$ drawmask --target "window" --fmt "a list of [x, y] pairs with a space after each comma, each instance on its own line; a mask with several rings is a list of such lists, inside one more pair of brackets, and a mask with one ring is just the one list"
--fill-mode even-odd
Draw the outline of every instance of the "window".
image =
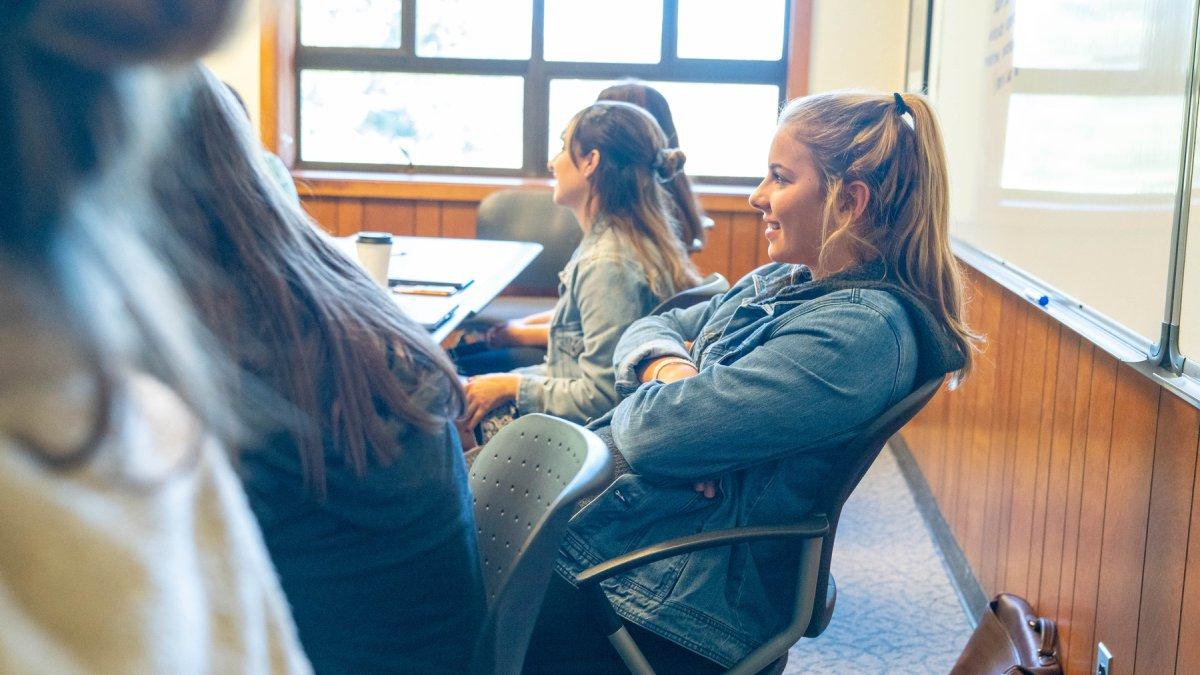
[[546, 161], [559, 146], [559, 136], [568, 119], [611, 83], [631, 76], [656, 86], [670, 102], [691, 176], [736, 181], [759, 176], [784, 91], [789, 0], [661, 0], [299, 0], [296, 81], [298, 159], [302, 168], [435, 172], [546, 177]]

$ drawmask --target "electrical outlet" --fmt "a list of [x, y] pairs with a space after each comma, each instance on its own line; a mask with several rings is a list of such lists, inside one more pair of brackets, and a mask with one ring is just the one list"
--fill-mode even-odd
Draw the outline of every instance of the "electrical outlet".
[[1097, 647], [1095, 675], [1113, 675], [1112, 666], [1113, 657], [1111, 653], [1104, 643], [1100, 642]]

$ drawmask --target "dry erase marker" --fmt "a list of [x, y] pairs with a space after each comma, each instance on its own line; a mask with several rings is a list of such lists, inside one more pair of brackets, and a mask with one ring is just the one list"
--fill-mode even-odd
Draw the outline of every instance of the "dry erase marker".
[[1025, 298], [1039, 306], [1044, 308], [1049, 305], [1050, 299], [1048, 295], [1033, 288], [1027, 288], [1022, 292]]

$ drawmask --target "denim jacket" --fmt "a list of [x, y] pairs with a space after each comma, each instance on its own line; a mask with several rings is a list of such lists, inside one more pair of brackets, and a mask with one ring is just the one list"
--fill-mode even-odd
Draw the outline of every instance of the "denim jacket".
[[[920, 352], [946, 353], [946, 341], [927, 351], [917, 336], [941, 335], [931, 321], [900, 288], [868, 279], [883, 268], [860, 270], [838, 283], [812, 281], [807, 267], [770, 264], [741, 279], [728, 293], [705, 304], [639, 320], [624, 334], [614, 356], [619, 392], [625, 397], [608, 418], [612, 440], [631, 468], [573, 520], [556, 567], [567, 578], [598, 562], [674, 537], [733, 527], [790, 524], [806, 516], [839, 451], [855, 432], [913, 389]], [[649, 564], [603, 583], [620, 616], [728, 667], [782, 628], [791, 616], [797, 560], [793, 548], [771, 542], [703, 550]], [[645, 358], [680, 355], [697, 362], [700, 374], [682, 381], [639, 384], [634, 370]], [[708, 500], [691, 488], [694, 481], [716, 479], [718, 496]], [[948, 361], [927, 358], [933, 371], [962, 367], [952, 352]]]
[[541, 412], [582, 423], [611, 409], [617, 401], [613, 370], [613, 352], [621, 335], [631, 323], [647, 314], [664, 298], [674, 293], [674, 289], [665, 289], [657, 295], [651, 288], [644, 269], [614, 231], [599, 220], [586, 235], [560, 274], [559, 298], [551, 321], [546, 362], [537, 366], [515, 370], [521, 376], [516, 403], [519, 414]]

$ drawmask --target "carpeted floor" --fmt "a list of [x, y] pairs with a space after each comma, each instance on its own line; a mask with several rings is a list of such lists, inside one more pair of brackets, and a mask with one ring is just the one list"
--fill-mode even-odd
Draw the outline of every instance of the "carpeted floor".
[[802, 641], [792, 649], [785, 674], [814, 673], [858, 674], [863, 673], [948, 673], [970, 634], [971, 625], [956, 595], [942, 561], [892, 453], [885, 449], [843, 509], [832, 565], [838, 588], [837, 606], [829, 627], [819, 638]]

